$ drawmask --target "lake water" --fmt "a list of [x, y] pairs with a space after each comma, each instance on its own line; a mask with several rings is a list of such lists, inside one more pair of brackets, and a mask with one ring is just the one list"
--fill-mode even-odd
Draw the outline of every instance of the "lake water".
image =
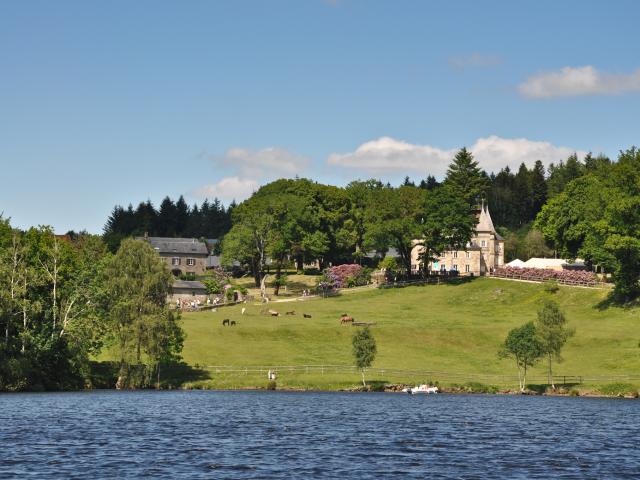
[[344, 478], [423, 477], [427, 475], [455, 478], [640, 478], [640, 400], [462, 395], [413, 396], [398, 394], [372, 394], [180, 391], [166, 392], [95, 392], [0, 395], [0, 478], [137, 478], [145, 476], [172, 478]]

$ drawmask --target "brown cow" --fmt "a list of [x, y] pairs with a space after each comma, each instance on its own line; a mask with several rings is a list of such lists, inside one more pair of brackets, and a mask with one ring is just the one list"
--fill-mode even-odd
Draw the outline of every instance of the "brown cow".
[[350, 323], [354, 322], [354, 318], [346, 314], [343, 314], [340, 319], [341, 323], [341, 324]]
[[286, 315], [295, 315], [295, 311], [288, 311], [287, 310]]
[[281, 315], [276, 311], [271, 309], [270, 310], [269, 308], [268, 313], [272, 316], [277, 317]]

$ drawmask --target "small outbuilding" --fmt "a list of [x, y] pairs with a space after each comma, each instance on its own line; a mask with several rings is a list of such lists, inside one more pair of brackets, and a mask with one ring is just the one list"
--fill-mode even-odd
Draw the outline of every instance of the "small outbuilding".
[[191, 281], [175, 280], [172, 286], [171, 292], [168, 297], [168, 301], [173, 303], [185, 301], [189, 302], [198, 300], [202, 303], [206, 302], [207, 296], [207, 290], [204, 284], [198, 281]]

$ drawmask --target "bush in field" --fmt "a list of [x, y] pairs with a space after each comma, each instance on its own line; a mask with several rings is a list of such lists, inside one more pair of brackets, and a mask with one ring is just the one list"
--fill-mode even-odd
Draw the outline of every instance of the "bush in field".
[[327, 268], [320, 279], [318, 286], [323, 289], [342, 288], [348, 288], [356, 286], [365, 285], [369, 283], [370, 271], [357, 264], [344, 264]]

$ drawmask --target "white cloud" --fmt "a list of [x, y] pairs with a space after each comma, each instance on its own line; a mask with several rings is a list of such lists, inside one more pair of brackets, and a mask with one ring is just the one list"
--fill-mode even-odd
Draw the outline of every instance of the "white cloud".
[[[380, 138], [360, 145], [354, 152], [342, 154], [332, 153], [328, 159], [329, 165], [351, 168], [365, 172], [374, 174], [399, 172], [399, 176], [411, 171], [443, 177], [458, 148], [443, 149], [427, 145], [417, 145], [387, 137]], [[489, 172], [496, 172], [506, 166], [516, 168], [523, 162], [530, 166], [538, 159], [546, 164], [564, 159], [577, 150], [566, 147], [559, 147], [547, 142], [534, 141], [523, 138], [515, 139], [507, 139], [496, 136], [477, 139], [470, 149], [482, 168]], [[582, 156], [587, 152], [577, 151], [578, 155]]]
[[200, 198], [217, 198], [227, 202], [234, 200], [240, 201], [246, 199], [255, 191], [259, 188], [259, 183], [251, 179], [243, 179], [235, 176], [223, 178], [216, 183], [203, 186], [194, 191], [193, 195]]
[[531, 98], [548, 98], [566, 96], [595, 95], [611, 95], [629, 92], [640, 91], [640, 69], [628, 74], [614, 74], [600, 72], [592, 66], [585, 66], [581, 67], [565, 67], [556, 72], [545, 72], [534, 75], [518, 86], [518, 90], [523, 96]]
[[478, 53], [474, 53], [467, 56], [458, 56], [450, 57], [448, 60], [449, 65], [454, 68], [461, 69], [468, 67], [488, 67], [500, 64], [503, 60], [499, 57], [494, 55], [485, 55]]
[[442, 165], [446, 166], [454, 154], [454, 150], [443, 150], [426, 145], [417, 145], [394, 139], [390, 137], [381, 137], [381, 138], [367, 142], [359, 146], [354, 152], [343, 154], [332, 153], [327, 160], [330, 165], [354, 168], [374, 172], [381, 172], [397, 170], [412, 170], [423, 171], [427, 169], [440, 175]]
[[565, 160], [570, 155], [576, 152], [579, 157], [584, 157], [588, 152], [562, 146], [556, 146], [548, 142], [529, 140], [525, 138], [507, 139], [493, 135], [488, 137], [478, 139], [471, 148], [475, 158], [483, 168], [489, 172], [496, 172], [507, 165], [512, 169], [516, 168], [523, 162], [531, 167], [536, 160], [541, 160], [545, 165], [552, 162], [556, 163], [560, 160]]
[[231, 148], [221, 155], [202, 154], [202, 156], [211, 160], [220, 168], [232, 173], [228, 176], [224, 177], [215, 183], [202, 186], [192, 192], [193, 196], [201, 198], [218, 198], [228, 202], [232, 200], [241, 201], [251, 196], [261, 185], [278, 178], [300, 175], [308, 168], [311, 162], [309, 158], [293, 153], [285, 149], [276, 147], [269, 147], [258, 150], [252, 150], [241, 148]]
[[224, 155], [219, 156], [215, 155], [210, 155], [207, 157], [221, 166], [229, 167], [239, 172], [242, 177], [257, 178], [280, 176], [294, 176], [303, 172], [310, 165], [310, 160], [306, 157], [293, 153], [286, 149], [275, 147], [269, 147], [258, 150], [252, 150], [240, 148], [232, 148], [226, 151]]

